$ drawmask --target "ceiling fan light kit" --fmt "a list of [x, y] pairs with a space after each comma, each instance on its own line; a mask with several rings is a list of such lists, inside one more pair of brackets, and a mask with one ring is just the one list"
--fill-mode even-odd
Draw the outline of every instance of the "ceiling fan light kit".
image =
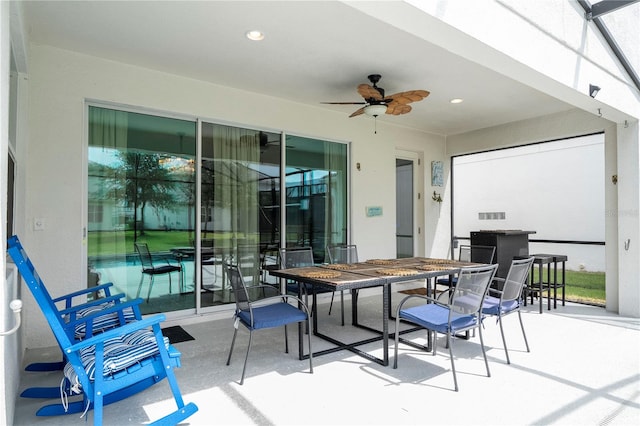
[[387, 105], [378, 104], [376, 105], [369, 105], [364, 107], [364, 113], [370, 116], [376, 117], [380, 115], [385, 114], [387, 110]]
[[382, 114], [397, 115], [405, 114], [411, 111], [412, 107], [407, 104], [414, 102], [420, 101], [429, 96], [430, 92], [423, 90], [413, 90], [404, 92], [400, 92], [389, 96], [385, 96], [385, 92], [383, 88], [377, 86], [378, 81], [382, 78], [380, 74], [372, 74], [367, 77], [372, 84], [360, 84], [357, 88], [358, 93], [364, 98], [364, 101], [358, 102], [323, 102], [324, 104], [345, 105], [364, 105], [348, 117], [353, 117], [364, 114], [371, 116], [375, 118]]

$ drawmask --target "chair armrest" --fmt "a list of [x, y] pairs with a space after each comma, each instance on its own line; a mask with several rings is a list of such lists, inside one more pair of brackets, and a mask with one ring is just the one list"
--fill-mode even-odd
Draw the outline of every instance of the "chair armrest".
[[498, 296], [502, 296], [503, 291], [497, 289], [493, 287], [495, 284], [500, 283], [504, 283], [506, 280], [504, 278], [498, 277], [494, 277], [490, 286], [488, 290], [488, 292]]
[[76, 343], [70, 346], [63, 348], [64, 353], [69, 353], [76, 352], [84, 348], [96, 345], [105, 341], [111, 339], [139, 330], [145, 329], [163, 322], [166, 318], [164, 314], [157, 314], [152, 317], [129, 323], [125, 325], [111, 329], [82, 341]]
[[283, 294], [279, 294], [281, 295], [269, 297], [259, 300], [255, 302], [251, 302], [251, 307], [256, 307], [269, 304], [277, 300], [281, 303], [285, 301], [282, 299], [286, 299], [286, 303], [288, 303], [289, 299], [293, 299], [301, 305], [304, 309], [305, 313], [309, 314], [309, 310], [306, 304], [299, 298], [293, 295]]
[[61, 316], [72, 314], [80, 310], [94, 306], [113, 301], [117, 301], [126, 297], [124, 293], [113, 295], [105, 298], [97, 299], [78, 305], [77, 305], [58, 311]]
[[110, 296], [109, 290], [113, 283], [106, 283], [95, 287], [93, 287], [79, 290], [53, 299], [53, 302], [56, 303], [63, 301], [65, 301], [66, 305], [65, 308], [71, 308], [71, 302], [74, 297], [82, 296], [88, 294], [95, 293], [101, 290], [105, 290], [106, 295]]
[[454, 287], [452, 287], [445, 290], [444, 290], [435, 298], [438, 302], [443, 303], [441, 298], [446, 296], [446, 298], [448, 303], [446, 304], [450, 303], [450, 300], [454, 290]]
[[[258, 285], [249, 287], [246, 289], [261, 289], [265, 290], [265, 295], [267, 292], [266, 290], [268, 290], [274, 294], [275, 295], [270, 297], [273, 297], [286, 295], [279, 291], [279, 289], [271, 285], [267, 285], [261, 284], [263, 285]], [[261, 300], [265, 300], [263, 299], [258, 299]], [[255, 302], [253, 301], [252, 301], [253, 304]], [[259, 300], [254, 301], [256, 302]]]
[[[139, 298], [133, 300], [117, 303], [112, 306], [81, 318], [77, 318], [68, 322], [69, 323], [64, 324], [64, 328], [74, 330], [80, 324], [92, 324], [95, 319], [103, 317], [103, 316], [115, 313], [119, 313], [130, 307], [137, 321], [141, 320], [142, 316], [140, 311], [139, 306], [143, 301], [143, 299]], [[91, 327], [87, 327], [87, 331], [90, 335], [92, 333]]]
[[404, 304], [409, 300], [417, 298], [427, 300], [425, 301], [430, 302], [439, 305], [443, 307], [448, 307], [448, 305], [440, 302], [436, 299], [432, 297], [420, 295], [408, 295], [400, 301], [396, 309], [396, 317], [399, 312]]
[[[158, 260], [163, 260], [167, 265], [176, 266], [180, 266], [178, 265], [174, 265], [170, 260], [170, 258], [163, 254], [164, 255], [159, 255], [154, 257]], [[181, 260], [175, 259], [175, 255], [173, 260], [177, 262], [178, 264], [182, 262], [182, 257], [179, 259]]]

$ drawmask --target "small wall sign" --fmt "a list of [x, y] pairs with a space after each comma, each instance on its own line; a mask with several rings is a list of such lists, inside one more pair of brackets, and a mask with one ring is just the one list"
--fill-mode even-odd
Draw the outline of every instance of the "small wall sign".
[[367, 206], [366, 209], [366, 217], [382, 216], [383, 210], [382, 211], [382, 206]]

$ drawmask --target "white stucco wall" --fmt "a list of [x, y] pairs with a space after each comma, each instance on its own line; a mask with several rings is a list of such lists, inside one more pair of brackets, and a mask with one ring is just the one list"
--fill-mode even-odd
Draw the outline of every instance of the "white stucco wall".
[[[98, 100], [255, 127], [284, 130], [289, 133], [352, 142], [352, 235], [362, 258], [395, 257], [395, 196], [394, 185], [396, 148], [418, 152], [419, 156], [428, 160], [443, 159], [444, 137], [378, 123], [378, 133], [373, 134], [373, 121], [367, 117], [348, 119], [342, 114], [167, 74], [100, 59], [45, 46], [32, 46], [30, 54], [29, 142], [27, 154], [21, 164], [27, 168], [28, 179], [18, 191], [26, 195], [26, 229], [18, 229], [22, 241], [53, 295], [62, 294], [82, 287], [85, 265], [85, 242], [82, 235], [85, 222], [85, 142], [84, 99]], [[27, 297], [27, 347], [53, 345], [52, 338], [37, 310]], [[365, 206], [383, 206], [383, 216], [369, 218], [365, 216]], [[29, 225], [36, 217], [45, 219], [44, 231], [34, 231]], [[356, 162], [361, 164], [360, 171], [355, 169]], [[429, 226], [435, 227], [432, 219]]]
[[[482, 229], [524, 229], [535, 232], [529, 239], [605, 242], [605, 211], [604, 135], [599, 133], [569, 139], [523, 146], [505, 150], [496, 150], [468, 156], [456, 157], [454, 169], [454, 235], [469, 238], [470, 232]], [[568, 256], [566, 267], [572, 270], [605, 271], [605, 252], [603, 246], [594, 245], [530, 243], [530, 253], [561, 253]], [[479, 218], [480, 212], [504, 212], [504, 217], [495, 219]]]

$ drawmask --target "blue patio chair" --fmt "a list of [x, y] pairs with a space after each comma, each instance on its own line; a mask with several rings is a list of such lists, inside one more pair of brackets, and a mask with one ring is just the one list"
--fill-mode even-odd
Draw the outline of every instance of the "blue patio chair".
[[[67, 392], [82, 394], [82, 401], [50, 405], [41, 408], [36, 414], [43, 416], [83, 412], [93, 408], [95, 426], [103, 423], [103, 405], [123, 399], [167, 378], [178, 409], [153, 424], [173, 425], [183, 421], [198, 410], [194, 403], [184, 404], [173, 370], [180, 365], [180, 354], [162, 335], [159, 324], [165, 319], [164, 315], [158, 315], [111, 328], [98, 334], [93, 333], [92, 324], [96, 318], [113, 312], [123, 319], [123, 308], [137, 307], [141, 301], [124, 302], [102, 310], [98, 313], [69, 321], [65, 320], [51, 299], [41, 278], [35, 270], [18, 238], [14, 236], [8, 240], [8, 252], [43, 313], [67, 361], [64, 370], [64, 385], [60, 387]], [[82, 340], [76, 340], [75, 335], [78, 322], [84, 322], [87, 332]]]
[[504, 279], [495, 276], [494, 281], [498, 283], [498, 288], [489, 288], [489, 291], [483, 303], [482, 312], [485, 315], [496, 316], [500, 326], [500, 330], [505, 352], [507, 364], [510, 364], [510, 360], [504, 333], [502, 317], [517, 312], [527, 352], [530, 351], [523, 324], [520, 309], [523, 303], [523, 289], [533, 262], [535, 258], [531, 257], [530, 258], [518, 260], [513, 260], [507, 275]]
[[[436, 338], [437, 333], [446, 335], [450, 357], [455, 389], [458, 392], [458, 387], [453, 352], [453, 337], [458, 333], [469, 331], [477, 328], [479, 332], [482, 351], [488, 377], [490, 377], [490, 372], [483, 341], [480, 311], [489, 286], [499, 265], [495, 264], [483, 266], [462, 268], [448, 304], [442, 303], [433, 298], [419, 295], [411, 295], [404, 298], [398, 305], [396, 316], [396, 330], [400, 330], [400, 320], [407, 321], [426, 329], [429, 333], [433, 333], [432, 346], [433, 353], [435, 357], [437, 345]], [[398, 358], [399, 332], [395, 332], [394, 368], [397, 368]], [[416, 299], [423, 299], [428, 302], [412, 307], [404, 307], [407, 302]]]
[[[288, 353], [288, 345], [287, 324], [306, 322], [308, 328], [309, 322], [309, 310], [302, 300], [294, 296], [282, 294], [271, 285], [258, 285], [247, 287], [238, 266], [224, 262], [224, 268], [235, 297], [236, 309], [234, 316], [234, 332], [227, 362], [229, 366], [239, 326], [240, 323], [249, 330], [249, 340], [240, 382], [241, 386], [244, 381], [245, 373], [252, 342], [253, 331], [284, 326], [285, 332], [285, 353]], [[273, 291], [274, 296], [266, 297], [252, 302], [249, 291], [259, 293]], [[311, 341], [309, 333], [308, 336], [310, 373], [313, 373]], [[290, 304], [289, 300], [297, 301], [301, 308], [297, 308]]]

